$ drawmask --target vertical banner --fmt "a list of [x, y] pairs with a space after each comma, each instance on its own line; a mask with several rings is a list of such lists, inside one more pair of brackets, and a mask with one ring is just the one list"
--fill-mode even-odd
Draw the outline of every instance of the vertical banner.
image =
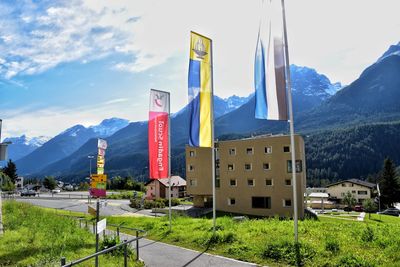
[[188, 90], [190, 119], [189, 132], [189, 145], [197, 147], [212, 147], [212, 115], [213, 110], [212, 103], [213, 92], [212, 87], [212, 60], [211, 56], [212, 40], [208, 38], [191, 31], [190, 57], [188, 81]]
[[97, 171], [97, 175], [91, 175], [90, 193], [92, 196], [99, 197], [105, 197], [106, 195], [106, 189], [107, 177], [104, 173], [105, 159], [105, 151], [107, 148], [107, 141], [102, 139], [98, 139], [98, 154], [96, 163]]
[[[267, 16], [262, 16], [260, 23], [258, 36], [255, 56], [254, 71], [255, 97], [256, 101], [255, 110], [255, 118], [259, 119], [278, 120], [288, 120], [288, 111], [286, 89], [286, 83], [285, 46], [284, 42], [283, 15], [281, 11], [281, 4], [277, 1], [268, 0], [267, 11]], [[263, 17], [269, 18], [266, 26]]]
[[151, 89], [150, 92], [149, 120], [148, 125], [148, 138], [149, 160], [149, 175], [150, 179], [168, 178], [169, 174], [169, 160], [168, 156], [169, 146], [169, 121], [170, 99], [170, 94], [167, 92]]

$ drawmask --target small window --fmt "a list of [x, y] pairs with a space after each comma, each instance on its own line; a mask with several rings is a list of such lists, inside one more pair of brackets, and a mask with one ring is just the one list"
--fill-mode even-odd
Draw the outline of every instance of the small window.
[[191, 157], [195, 157], [195, 151], [191, 150], [189, 153], [190, 158]]
[[283, 204], [284, 207], [291, 207], [292, 206], [291, 199], [284, 199]]
[[190, 183], [189, 181], [190, 186], [194, 187], [197, 186], [197, 180], [195, 179], [190, 179]]
[[230, 179], [230, 186], [236, 186], [237, 184], [237, 180], [235, 179]]
[[188, 168], [190, 172], [193, 172], [194, 170], [194, 166], [190, 164], [189, 164]]
[[254, 179], [247, 179], [247, 182], [248, 186], [253, 186], [251, 187], [255, 186], [255, 182]]
[[252, 155], [253, 153], [253, 148], [246, 148], [246, 154], [248, 155]]
[[355, 194], [356, 192], [356, 190], [352, 190], [352, 193]]
[[263, 169], [266, 170], [270, 170], [270, 164], [268, 163], [263, 163]]
[[266, 148], [265, 146], [265, 154], [271, 154], [272, 152], [272, 147], [271, 146], [267, 146]]
[[234, 164], [228, 164], [228, 171], [233, 171], [234, 169]]
[[291, 179], [285, 179], [285, 185], [290, 186], [291, 184]]
[[272, 186], [273, 184], [273, 183], [272, 179], [266, 179], [265, 182], [266, 186]]
[[283, 148], [283, 152], [288, 153], [286, 152], [290, 152], [290, 147], [288, 146], [284, 146]]
[[[301, 173], [302, 171], [302, 160], [296, 160], [296, 173]], [[292, 172], [292, 162], [293, 161], [289, 160], [287, 162], [287, 172], [290, 173]]]
[[250, 163], [246, 163], [245, 166], [245, 170], [248, 171], [252, 169], [252, 165]]
[[269, 197], [252, 197], [252, 208], [259, 209], [270, 209], [271, 207], [271, 198]]
[[229, 155], [236, 155], [236, 149], [234, 148], [230, 148], [229, 151]]
[[341, 187], [346, 187], [346, 184], [344, 183], [340, 184], [343, 186]]
[[367, 195], [367, 191], [358, 191], [358, 195]]
[[342, 191], [341, 196], [345, 196], [345, 193], [343, 192]]
[[228, 204], [229, 206], [237, 204], [236, 203], [235, 198], [228, 198]]

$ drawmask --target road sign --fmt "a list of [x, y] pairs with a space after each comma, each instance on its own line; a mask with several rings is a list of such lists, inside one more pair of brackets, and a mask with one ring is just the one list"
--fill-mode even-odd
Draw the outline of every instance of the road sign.
[[101, 233], [102, 231], [106, 229], [106, 219], [104, 219], [98, 222], [97, 223], [97, 234]]

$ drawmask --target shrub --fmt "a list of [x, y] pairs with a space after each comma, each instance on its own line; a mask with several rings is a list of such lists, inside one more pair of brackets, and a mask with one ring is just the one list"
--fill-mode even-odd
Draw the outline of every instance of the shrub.
[[338, 241], [332, 238], [327, 238], [325, 245], [326, 252], [327, 251], [329, 251], [333, 253], [338, 253], [340, 250], [340, 245]]
[[361, 240], [365, 242], [372, 242], [374, 239], [374, 233], [373, 229], [368, 226], [363, 230], [363, 231], [361, 235]]
[[130, 207], [137, 209], [140, 209], [141, 207], [141, 200], [139, 199], [130, 199]]
[[293, 265], [297, 264], [298, 265], [304, 265], [304, 262], [313, 258], [316, 253], [314, 249], [310, 246], [306, 244], [300, 243], [295, 244], [291, 242], [285, 241], [275, 243], [267, 244], [262, 254], [263, 258], [269, 258], [278, 261], [283, 261]]
[[349, 254], [340, 258], [339, 262], [337, 265], [337, 267], [371, 267], [375, 265], [373, 264], [368, 262], [362, 258], [356, 256], [351, 254]]

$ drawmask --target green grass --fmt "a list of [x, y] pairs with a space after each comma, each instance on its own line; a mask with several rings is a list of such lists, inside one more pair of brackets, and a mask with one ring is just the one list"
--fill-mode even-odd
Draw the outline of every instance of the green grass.
[[[118, 193], [111, 194], [106, 197], [108, 199], [129, 199], [133, 198], [133, 190], [111, 190], [112, 192], [116, 192]], [[136, 198], [141, 199], [144, 193], [144, 192], [139, 191], [135, 191], [137, 192]]]
[[148, 230], [148, 238], [176, 245], [225, 256], [269, 266], [280, 266], [295, 265], [297, 260], [306, 266], [400, 266], [400, 218], [381, 215], [382, 221], [379, 221], [379, 215], [373, 214], [370, 221], [367, 214], [365, 222], [339, 220], [334, 217], [324, 217], [319, 220], [305, 220], [299, 222], [299, 236], [300, 246], [296, 247], [293, 243], [293, 221], [289, 220], [269, 219], [251, 219], [240, 222], [236, 222], [227, 216], [217, 218], [217, 233], [215, 237], [212, 236], [212, 220], [206, 218], [198, 219], [183, 217], [174, 217], [173, 221], [172, 232], [168, 231], [168, 218], [107, 217], [108, 222], [116, 224], [124, 222], [124, 226]]
[[[26, 203], [22, 203], [13, 201], [5, 201], [3, 204], [3, 217], [5, 233], [0, 239], [0, 266], [59, 266], [61, 257], [66, 257], [67, 262], [81, 258], [94, 253], [95, 243], [95, 239], [94, 235], [83, 229], [79, 228], [76, 220], [61, 216], [52, 210], [35, 207]], [[123, 257], [114, 257], [106, 255], [99, 257], [99, 261], [107, 266], [119, 266], [123, 265]], [[86, 263], [78, 266], [94, 266], [94, 261], [89, 259]], [[131, 260], [130, 260], [130, 266], [142, 266]]]

